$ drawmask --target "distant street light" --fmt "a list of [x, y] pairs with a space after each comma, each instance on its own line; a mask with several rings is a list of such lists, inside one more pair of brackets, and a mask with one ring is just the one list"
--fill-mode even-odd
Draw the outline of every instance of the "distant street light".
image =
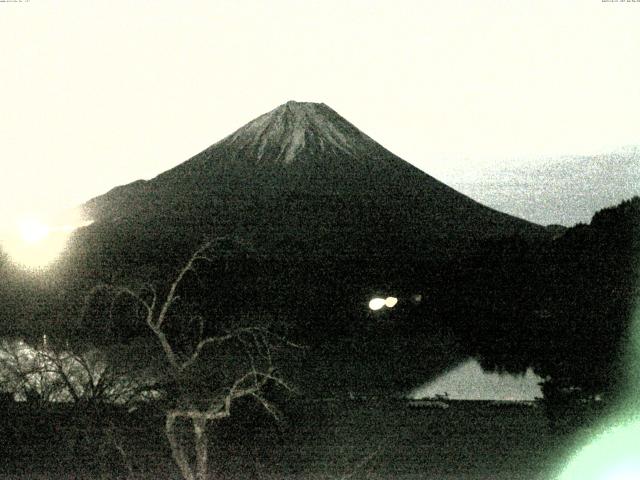
[[397, 304], [398, 300], [396, 297], [394, 297], [390, 296], [385, 299], [385, 306], [388, 308], [392, 308]]
[[369, 303], [369, 308], [374, 311], [380, 310], [384, 307], [386, 303], [385, 299], [384, 299], [378, 297], [371, 299]]

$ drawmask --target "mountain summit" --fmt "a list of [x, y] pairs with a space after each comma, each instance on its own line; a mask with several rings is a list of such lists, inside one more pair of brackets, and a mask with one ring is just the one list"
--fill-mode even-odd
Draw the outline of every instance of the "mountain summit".
[[[255, 119], [186, 162], [152, 180], [153, 186], [190, 183], [190, 188], [201, 189], [209, 182], [206, 187], [209, 192], [219, 194], [223, 188], [238, 189], [255, 191], [260, 188], [262, 195], [278, 195], [293, 191], [312, 192], [318, 195], [354, 192], [369, 194], [375, 191], [383, 195], [390, 183], [402, 183], [410, 176], [426, 176], [422, 172], [394, 155], [361, 131], [325, 104], [290, 101]], [[404, 181], [397, 178], [404, 175]]]
[[311, 152], [315, 154], [331, 153], [352, 156], [366, 153], [368, 149], [375, 147], [375, 142], [323, 103], [306, 103], [290, 101], [252, 121], [220, 142], [217, 146], [224, 146], [258, 162], [270, 162], [284, 164], [289, 164]]

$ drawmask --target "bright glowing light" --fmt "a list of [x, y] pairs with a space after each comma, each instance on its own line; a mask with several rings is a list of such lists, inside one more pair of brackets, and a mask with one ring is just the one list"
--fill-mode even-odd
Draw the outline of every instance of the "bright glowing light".
[[12, 225], [6, 226], [1, 232], [2, 249], [6, 252], [14, 263], [28, 269], [36, 270], [44, 268], [56, 260], [66, 247], [68, 239], [74, 230], [93, 222], [79, 219], [66, 219], [63, 224], [52, 225], [35, 217], [22, 217]]
[[395, 297], [390, 296], [385, 299], [385, 306], [388, 308], [392, 308], [398, 303], [398, 299]]
[[51, 230], [49, 226], [37, 219], [29, 218], [18, 221], [18, 227], [20, 235], [25, 242], [29, 244], [34, 244], [39, 242], [46, 238], [50, 233]]
[[385, 306], [386, 302], [386, 300], [378, 297], [371, 299], [369, 303], [369, 308], [374, 311], [380, 310], [381, 309]]
[[614, 428], [595, 439], [576, 456], [558, 478], [560, 480], [628, 480], [640, 478], [640, 456], [637, 445], [640, 434], [640, 421], [623, 426]]
[[609, 472], [604, 476], [605, 480], [637, 480], [640, 476], [640, 464], [625, 464], [615, 467]]
[[65, 249], [68, 234], [58, 232], [51, 234], [36, 242], [27, 241], [22, 235], [14, 235], [4, 239], [3, 248], [15, 264], [19, 265], [28, 269], [36, 269], [43, 268], [52, 263], [60, 254]]

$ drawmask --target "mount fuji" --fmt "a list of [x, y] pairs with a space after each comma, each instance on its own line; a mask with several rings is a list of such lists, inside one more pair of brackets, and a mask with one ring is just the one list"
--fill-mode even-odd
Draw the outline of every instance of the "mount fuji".
[[330, 257], [449, 258], [469, 249], [483, 239], [516, 235], [544, 235], [542, 227], [488, 208], [454, 190], [391, 153], [324, 104], [290, 101], [259, 117], [185, 162], [147, 181], [142, 180], [117, 188], [86, 203], [84, 209], [86, 216], [95, 221], [96, 228], [113, 224], [152, 245], [161, 237], [199, 238], [203, 233], [241, 232], [250, 239], [255, 249], [267, 255], [326, 256]]

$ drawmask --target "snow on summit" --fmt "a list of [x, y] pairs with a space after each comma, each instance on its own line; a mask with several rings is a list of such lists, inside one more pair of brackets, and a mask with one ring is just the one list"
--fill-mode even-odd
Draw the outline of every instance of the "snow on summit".
[[315, 152], [340, 153], [352, 155], [371, 149], [375, 142], [323, 103], [316, 103], [290, 101], [260, 116], [223, 140], [221, 144], [251, 154], [257, 162], [266, 161], [283, 164], [291, 164], [300, 152], [311, 149]]

